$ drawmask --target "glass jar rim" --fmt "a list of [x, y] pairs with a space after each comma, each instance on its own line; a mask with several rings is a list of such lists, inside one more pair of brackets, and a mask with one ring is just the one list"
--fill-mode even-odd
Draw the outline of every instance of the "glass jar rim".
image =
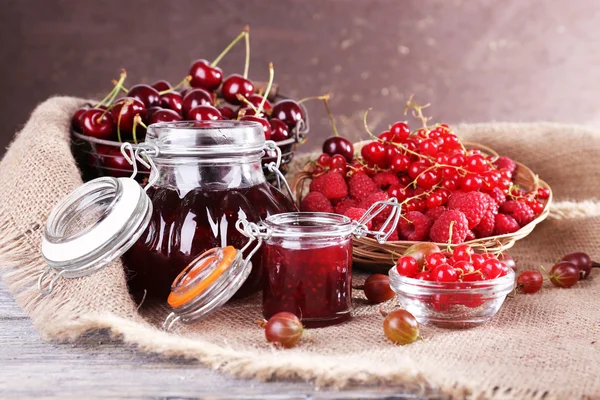
[[261, 152], [265, 146], [265, 139], [261, 123], [250, 121], [221, 120], [217, 121], [186, 121], [166, 122], [151, 124], [148, 128], [144, 144], [158, 149], [157, 157], [166, 156], [203, 156], [243, 155]]
[[293, 237], [325, 237], [349, 235], [354, 231], [355, 225], [350, 218], [339, 214], [320, 212], [288, 212], [269, 216], [264, 221], [270, 237], [282, 237], [286, 238]]

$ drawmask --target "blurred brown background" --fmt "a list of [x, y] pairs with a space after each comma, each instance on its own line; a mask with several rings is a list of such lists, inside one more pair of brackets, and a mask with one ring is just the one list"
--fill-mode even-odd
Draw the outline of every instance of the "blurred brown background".
[[[252, 79], [266, 79], [268, 61], [274, 62], [277, 81], [287, 95], [298, 97], [333, 92], [332, 105], [343, 133], [354, 140], [362, 134], [362, 116], [365, 109], [373, 106], [372, 125], [384, 126], [400, 118], [403, 104], [411, 92], [420, 100], [433, 102], [431, 112], [439, 122], [458, 122], [543, 120], [592, 124], [600, 122], [598, 102], [600, 87], [600, 2], [595, 0], [559, 1], [392, 0], [350, 1], [332, 0], [156, 1], [1, 0], [0, 23], [0, 92], [2, 96], [2, 117], [0, 121], [0, 143], [2, 151], [38, 102], [57, 94], [90, 97], [108, 92], [121, 67], [128, 68], [128, 84], [166, 79], [175, 84], [185, 76], [192, 61], [200, 57], [212, 60], [245, 24], [250, 24], [252, 48], [250, 74]], [[331, 131], [321, 102], [308, 105], [312, 120], [311, 136], [305, 148], [316, 148]], [[243, 71], [244, 45], [239, 45], [220, 64], [226, 74]]]

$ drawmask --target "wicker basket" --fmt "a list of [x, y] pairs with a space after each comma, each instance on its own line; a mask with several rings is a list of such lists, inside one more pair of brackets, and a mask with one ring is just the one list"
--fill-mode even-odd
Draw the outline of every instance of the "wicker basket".
[[[84, 181], [88, 181], [101, 176], [109, 176], [122, 177], [131, 175], [132, 169], [128, 168], [120, 169], [107, 167], [105, 162], [107, 158], [114, 158], [115, 156], [105, 155], [98, 152], [98, 148], [105, 147], [112, 147], [117, 148], [121, 146], [121, 142], [103, 140], [83, 135], [79, 133], [72, 131], [72, 151], [82, 173]], [[282, 152], [282, 158], [280, 170], [283, 174], [287, 174], [287, 166], [293, 158], [297, 146], [305, 140], [309, 132], [309, 120], [308, 113], [303, 104], [300, 104], [303, 110], [305, 116], [304, 123], [299, 123], [291, 133], [293, 137], [276, 143]], [[136, 179], [141, 182], [147, 179], [149, 171], [139, 164], [138, 167], [138, 174]], [[273, 181], [276, 177], [265, 168], [264, 171], [265, 175], [269, 181]], [[289, 97], [279, 94], [274, 94], [272, 101], [286, 99]], [[263, 160], [265, 164], [274, 160], [272, 157], [265, 156]], [[138, 146], [132, 145], [134, 149]]]
[[[517, 162], [517, 168], [513, 181], [524, 189], [529, 190], [537, 186], [550, 189], [550, 197], [544, 201], [544, 209], [540, 215], [530, 223], [513, 233], [472, 240], [465, 243], [470, 245], [476, 251], [497, 254], [510, 248], [519, 240], [530, 234], [534, 228], [548, 216], [553, 195], [551, 189], [547, 183], [540, 179], [526, 166]], [[353, 240], [353, 261], [374, 272], [388, 273], [389, 265], [393, 265], [395, 259], [409, 247], [417, 243], [413, 241], [391, 241], [381, 244], [374, 239], [366, 237]], [[312, 166], [309, 164], [296, 175], [291, 184], [292, 191], [295, 193], [298, 204], [306, 193], [311, 177]], [[465, 142], [465, 147], [472, 149], [476, 148], [488, 155], [499, 156], [494, 150], [481, 144]], [[371, 141], [364, 141], [354, 144], [355, 152], [359, 152], [362, 147]], [[448, 243], [437, 243], [441, 247], [447, 247]], [[449, 245], [453, 248], [458, 245]]]

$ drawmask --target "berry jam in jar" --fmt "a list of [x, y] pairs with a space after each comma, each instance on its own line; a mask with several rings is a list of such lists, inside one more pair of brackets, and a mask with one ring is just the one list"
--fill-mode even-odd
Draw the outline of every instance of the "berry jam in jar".
[[265, 267], [265, 273], [263, 291], [263, 314], [266, 319], [281, 311], [288, 311], [298, 316], [306, 327], [323, 327], [343, 322], [351, 318], [352, 264], [352, 235], [354, 228], [351, 219], [337, 214], [296, 212], [270, 216], [264, 221], [264, 225], [269, 233], [263, 243]]
[[[255, 223], [275, 214], [296, 210], [294, 203], [281, 192], [266, 182], [261, 163], [265, 142], [262, 126], [254, 122], [240, 121], [188, 121], [183, 122], [153, 124], [149, 128], [144, 145], [157, 168], [158, 180], [148, 191], [153, 207], [150, 223], [141, 237], [124, 256], [130, 289], [135, 294], [147, 291], [147, 295], [165, 301], [170, 292], [172, 282], [187, 265], [199, 255], [211, 248], [230, 246], [242, 248], [248, 240], [234, 226], [240, 216]], [[262, 279], [262, 250], [252, 257], [253, 270], [237, 295], [245, 295], [259, 289]]]

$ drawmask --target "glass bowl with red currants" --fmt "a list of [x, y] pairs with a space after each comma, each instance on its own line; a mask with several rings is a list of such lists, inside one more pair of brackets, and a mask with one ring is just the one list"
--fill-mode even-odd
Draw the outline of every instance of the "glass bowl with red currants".
[[[246, 26], [241, 33], [232, 41], [214, 61], [198, 60], [193, 62], [186, 77], [175, 86], [162, 79], [150, 85], [141, 84], [125, 87], [127, 73], [123, 70], [118, 81], [113, 81], [114, 86], [103, 99], [93, 104], [86, 104], [75, 112], [71, 119], [72, 149], [85, 181], [101, 176], [111, 176], [118, 177], [131, 176], [133, 168], [121, 154], [120, 147], [122, 142], [130, 142], [135, 150], [137, 144], [144, 140], [147, 126], [154, 123], [188, 120], [246, 120], [262, 124], [266, 140], [275, 141], [282, 153], [281, 172], [285, 173], [287, 164], [292, 160], [297, 145], [305, 141], [309, 130], [308, 114], [302, 100], [297, 101], [280, 94], [278, 86], [274, 84], [274, 66], [269, 64], [269, 82], [252, 81], [248, 78], [249, 62], [249, 30]], [[217, 63], [242, 39], [246, 44], [246, 61], [243, 73], [224, 76]], [[138, 180], [148, 179], [149, 171], [140, 164], [138, 168]], [[264, 155], [265, 164], [274, 160], [278, 154], [273, 151]], [[267, 179], [274, 178], [273, 173], [265, 169]]]
[[445, 328], [458, 329], [475, 327], [492, 319], [500, 309], [507, 295], [514, 291], [515, 283], [515, 271], [493, 254], [476, 254], [471, 247], [464, 244], [456, 247], [451, 251], [441, 251], [438, 246], [432, 243], [422, 243], [413, 246], [402, 256], [398, 258], [396, 265], [389, 270], [390, 286], [397, 295], [398, 302], [416, 318], [420, 323]]

